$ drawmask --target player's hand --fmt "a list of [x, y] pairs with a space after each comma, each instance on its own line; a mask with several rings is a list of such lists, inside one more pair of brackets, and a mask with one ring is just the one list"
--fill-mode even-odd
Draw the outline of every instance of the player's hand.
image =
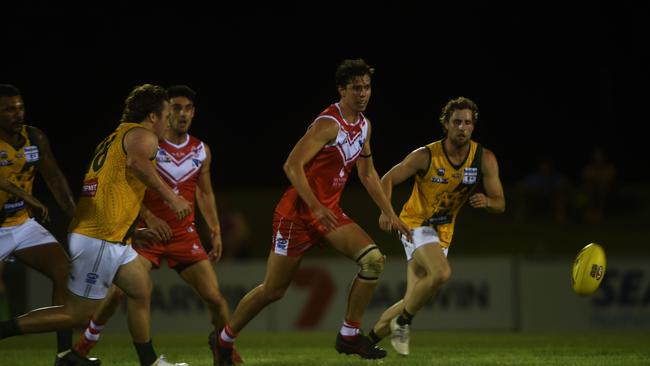
[[148, 247], [157, 242], [160, 242], [161, 240], [157, 232], [149, 228], [138, 228], [133, 234], [131, 238], [133, 247]]
[[167, 222], [152, 214], [144, 220], [148, 229], [154, 232], [157, 236], [158, 241], [162, 242], [166, 242], [170, 240], [172, 236], [172, 231], [170, 227]]
[[37, 218], [43, 223], [47, 223], [49, 220], [49, 211], [47, 207], [34, 197], [31, 195], [29, 199], [25, 199], [25, 202], [31, 207], [32, 211], [36, 211]]
[[322, 225], [329, 231], [335, 230], [338, 225], [338, 219], [336, 215], [329, 209], [323, 205], [319, 203], [317, 207], [311, 209], [314, 216], [318, 221]]
[[380, 228], [384, 230], [389, 231], [395, 230], [399, 232], [407, 238], [410, 243], [412, 240], [412, 233], [408, 226], [398, 217], [395, 215], [388, 215], [382, 212], [379, 219], [379, 224]]
[[488, 198], [485, 194], [481, 193], [477, 193], [470, 196], [470, 197], [468, 201], [471, 207], [476, 208], [487, 208], [489, 207], [489, 203]]
[[221, 235], [217, 233], [213, 233], [211, 238], [212, 248], [208, 254], [209, 260], [213, 262], [215, 262], [219, 261], [222, 255], [222, 251], [223, 247], [222, 244]]
[[170, 204], [172, 210], [176, 215], [178, 219], [182, 219], [186, 217], [191, 214], [192, 210], [192, 205], [186, 199], [181, 196], [176, 196], [174, 200]]

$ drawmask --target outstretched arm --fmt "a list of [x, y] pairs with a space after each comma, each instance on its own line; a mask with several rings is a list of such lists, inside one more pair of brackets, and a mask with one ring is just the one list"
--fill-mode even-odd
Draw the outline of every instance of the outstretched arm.
[[410, 239], [411, 235], [409, 228], [395, 213], [389, 199], [384, 191], [378, 174], [374, 166], [370, 144], [371, 130], [370, 123], [368, 120], [368, 134], [362, 150], [361, 155], [358, 159], [356, 165], [360, 180], [374, 201], [381, 210], [382, 214], [386, 219], [385, 226], [388, 230], [396, 229]]
[[158, 193], [169, 205], [178, 218], [183, 218], [191, 213], [191, 207], [190, 203], [180, 196], [176, 195], [172, 190], [162, 179], [158, 174], [150, 160], [157, 150], [158, 142], [158, 138], [150, 131], [143, 128], [134, 128], [127, 132], [124, 138], [124, 146], [127, 156], [126, 162], [127, 168], [131, 170], [135, 176], [149, 188]]
[[222, 245], [221, 232], [216, 201], [212, 186], [210, 172], [211, 156], [211, 152], [207, 144], [203, 143], [207, 156], [201, 168], [200, 174], [197, 181], [196, 198], [199, 209], [205, 220], [210, 232], [212, 248], [209, 253], [209, 257], [212, 261], [220, 259], [222, 254]]
[[35, 144], [39, 147], [39, 156], [38, 169], [56, 200], [59, 205], [70, 218], [74, 215], [75, 207], [75, 200], [65, 177], [60, 169], [52, 151], [47, 137], [40, 129], [30, 126], [29, 128]]
[[286, 175], [301, 198], [308, 206], [317, 220], [330, 231], [336, 228], [337, 219], [334, 213], [319, 202], [308, 183], [304, 170], [304, 166], [327, 144], [335, 139], [338, 133], [338, 124], [331, 120], [323, 118], [316, 120], [294, 147], [283, 166]]
[[476, 208], [483, 208], [492, 213], [501, 213], [505, 211], [505, 199], [502, 184], [499, 177], [499, 170], [497, 160], [494, 154], [489, 150], [484, 148], [482, 158], [481, 167], [483, 174], [483, 186], [486, 194], [480, 193], [473, 194], [469, 199], [470, 206]]

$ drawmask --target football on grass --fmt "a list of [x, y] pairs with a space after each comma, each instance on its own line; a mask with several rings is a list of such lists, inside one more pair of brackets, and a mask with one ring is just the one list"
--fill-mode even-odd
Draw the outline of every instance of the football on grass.
[[606, 268], [606, 258], [604, 250], [599, 244], [594, 243], [590, 243], [579, 252], [573, 264], [572, 273], [572, 279], [571, 284], [574, 291], [580, 295], [589, 295], [594, 293], [598, 288], [605, 274]]

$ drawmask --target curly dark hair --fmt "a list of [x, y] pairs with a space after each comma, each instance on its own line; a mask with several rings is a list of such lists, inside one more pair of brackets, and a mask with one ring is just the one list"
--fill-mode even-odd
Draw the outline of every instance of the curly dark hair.
[[364, 59], [359, 59], [353, 60], [349, 59], [344, 61], [337, 67], [336, 74], [336, 83], [337, 87], [345, 88], [347, 84], [351, 82], [354, 77], [367, 75], [371, 76], [375, 73], [375, 69], [367, 64]]
[[125, 100], [125, 107], [121, 118], [121, 122], [142, 122], [151, 113], [161, 116], [164, 105], [164, 102], [169, 102], [169, 97], [167, 91], [161, 86], [149, 84], [143, 84], [145, 85], [136, 86]]

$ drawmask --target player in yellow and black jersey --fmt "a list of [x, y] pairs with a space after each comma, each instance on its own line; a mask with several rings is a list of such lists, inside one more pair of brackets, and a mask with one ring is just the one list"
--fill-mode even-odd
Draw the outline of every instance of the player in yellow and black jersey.
[[[94, 321], [94, 314], [113, 283], [126, 293], [129, 327], [141, 366], [155, 365], [159, 366], [174, 365], [157, 356], [151, 343], [149, 306], [151, 293], [151, 281], [148, 273], [137, 257], [135, 250], [124, 242], [127, 232], [137, 218], [146, 187], [154, 190], [167, 202], [174, 213], [181, 219], [191, 213], [191, 204], [173, 191], [160, 177], [156, 171], [152, 160], [157, 151], [159, 138], [163, 136], [168, 127], [171, 110], [167, 91], [159, 86], [146, 84], [134, 88], [126, 100], [121, 122], [117, 129], [98, 145], [91, 159], [85, 176], [81, 194], [70, 228], [69, 246], [72, 262], [68, 284], [68, 294], [64, 306], [39, 309], [6, 322], [0, 322], [0, 339], [19, 334], [45, 332], [64, 328], [86, 326], [89, 318], [93, 319], [88, 327], [96, 327], [104, 325]], [[68, 350], [56, 356], [62, 365], [100, 365], [99, 360], [82, 357], [83, 350]]]
[[[69, 267], [69, 259], [65, 251], [53, 235], [31, 216], [35, 216], [43, 222], [48, 220], [48, 208], [32, 195], [33, 182], [37, 171], [41, 174], [60, 207], [71, 217], [75, 209], [74, 199], [68, 184], [55, 159], [46, 136], [40, 129], [25, 124], [25, 106], [20, 92], [14, 85], [0, 84], [0, 262], [12, 257], [44, 274], [53, 281], [53, 305], [62, 305], [67, 291], [66, 286]], [[71, 347], [72, 330], [68, 329], [57, 332], [57, 347], [59, 352]], [[3, 333], [0, 326], [0, 338]]]
[[[390, 333], [392, 345], [399, 354], [408, 356], [410, 324], [413, 317], [450, 277], [450, 267], [446, 257], [452, 239], [454, 227], [460, 207], [467, 202], [474, 208], [482, 208], [489, 212], [500, 213], [505, 210], [505, 200], [502, 186], [499, 176], [497, 160], [494, 154], [471, 139], [478, 117], [478, 107], [470, 99], [459, 97], [448, 102], [442, 111], [440, 119], [446, 134], [445, 138], [415, 150], [382, 177], [382, 186], [390, 198], [394, 186], [415, 175], [415, 182], [411, 196], [403, 207], [400, 217], [411, 229], [412, 241], [401, 235], [408, 262], [407, 273], [407, 289], [404, 298], [385, 310], [369, 335], [376, 343]], [[387, 220], [382, 214], [379, 221], [382, 229], [391, 230]], [[484, 193], [474, 193], [479, 185], [483, 187]]]

